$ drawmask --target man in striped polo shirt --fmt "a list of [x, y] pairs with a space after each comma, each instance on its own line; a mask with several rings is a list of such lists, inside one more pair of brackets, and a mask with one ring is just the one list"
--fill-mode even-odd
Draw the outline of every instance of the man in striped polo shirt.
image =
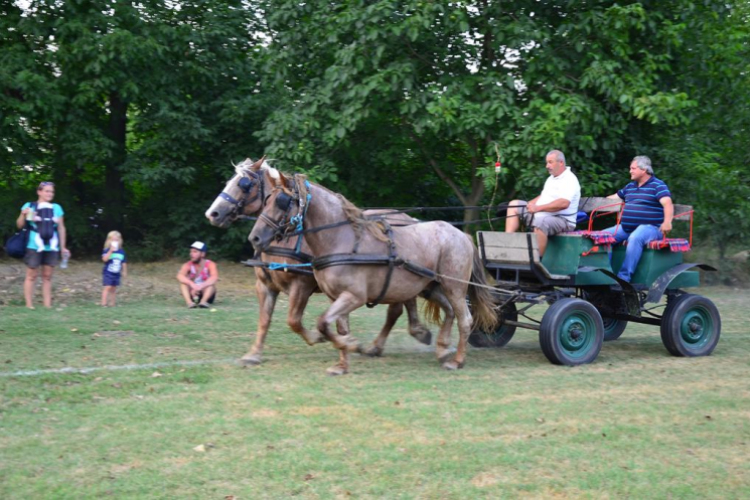
[[617, 276], [625, 281], [630, 281], [640, 259], [644, 248], [651, 241], [660, 239], [672, 229], [672, 222], [674, 210], [670, 191], [666, 184], [654, 176], [650, 158], [646, 156], [635, 156], [630, 165], [630, 172], [631, 182], [608, 198], [624, 200], [625, 204], [621, 217], [620, 224], [605, 230], [614, 234], [617, 243], [628, 241], [625, 258]]

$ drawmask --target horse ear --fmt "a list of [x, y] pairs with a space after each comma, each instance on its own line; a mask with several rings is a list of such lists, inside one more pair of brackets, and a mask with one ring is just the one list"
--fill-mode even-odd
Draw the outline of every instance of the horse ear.
[[289, 180], [282, 172], [278, 171], [277, 172], [280, 180], [279, 181], [279, 186], [283, 188], [285, 188], [288, 184]]
[[273, 168], [264, 171], [267, 179], [272, 186], [277, 187], [282, 186], [281, 175], [279, 171]]
[[257, 161], [250, 166], [250, 170], [254, 171], [258, 171], [258, 170], [261, 166], [265, 160], [266, 156], [264, 155], [261, 159]]

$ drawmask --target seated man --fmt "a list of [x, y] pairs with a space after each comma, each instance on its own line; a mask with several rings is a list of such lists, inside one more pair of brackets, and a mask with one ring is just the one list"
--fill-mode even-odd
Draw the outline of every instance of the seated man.
[[571, 171], [570, 167], [566, 167], [564, 154], [558, 150], [552, 150], [546, 156], [546, 169], [550, 174], [540, 195], [528, 202], [521, 200], [512, 200], [508, 206], [505, 232], [512, 232], [519, 231], [521, 218], [527, 228], [533, 228], [537, 238], [540, 256], [545, 252], [549, 236], [575, 229], [578, 208], [580, 197], [580, 186], [576, 175]]
[[672, 221], [674, 213], [674, 209], [669, 189], [664, 182], [653, 176], [651, 161], [647, 156], [636, 156], [629, 166], [631, 182], [615, 194], [607, 198], [624, 200], [625, 204], [621, 217], [620, 225], [605, 229], [613, 234], [617, 243], [628, 241], [625, 258], [617, 276], [623, 280], [629, 282], [641, 257], [644, 247], [651, 241], [660, 239], [672, 229]]
[[216, 289], [215, 285], [218, 280], [218, 272], [215, 263], [205, 258], [207, 247], [205, 243], [197, 241], [190, 246], [190, 261], [182, 265], [176, 277], [180, 284], [180, 290], [188, 308], [208, 308], [213, 303], [216, 296]]

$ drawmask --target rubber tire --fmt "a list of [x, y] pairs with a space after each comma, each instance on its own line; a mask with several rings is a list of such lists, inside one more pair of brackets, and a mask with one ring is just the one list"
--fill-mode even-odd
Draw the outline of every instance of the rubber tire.
[[490, 334], [480, 330], [476, 330], [471, 333], [468, 339], [468, 343], [474, 347], [481, 348], [497, 348], [504, 347], [512, 338], [516, 330], [515, 326], [506, 325], [502, 324], [505, 319], [517, 321], [517, 308], [515, 303], [511, 303], [496, 313], [500, 322], [499, 326]]
[[[705, 297], [693, 294], [683, 294], [672, 300], [666, 308], [661, 321], [661, 336], [664, 346], [673, 356], [686, 357], [708, 356], [713, 352], [719, 340], [721, 331], [721, 318], [718, 310], [712, 301]], [[704, 331], [699, 335], [687, 330], [694, 326]]]
[[[542, 319], [539, 335], [540, 344], [543, 352], [551, 363], [559, 365], [573, 366], [590, 363], [595, 360], [601, 350], [604, 334], [604, 328], [602, 319], [597, 309], [590, 303], [578, 298], [566, 298], [557, 301], [548, 308]], [[583, 341], [566, 335], [571, 327], [584, 327]]]
[[622, 334], [628, 325], [628, 321], [624, 320], [619, 320], [612, 318], [603, 318], [604, 332], [604, 339], [603, 337], [604, 342], [617, 340]]

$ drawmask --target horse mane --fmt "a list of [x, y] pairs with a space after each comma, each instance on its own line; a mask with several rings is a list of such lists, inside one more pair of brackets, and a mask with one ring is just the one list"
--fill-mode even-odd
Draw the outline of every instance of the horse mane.
[[[240, 175], [244, 175], [251, 171], [251, 167], [256, 162], [249, 158], [246, 159], [234, 166], [236, 174]], [[270, 165], [269, 160], [264, 160], [261, 165], [259, 171], [267, 171], [272, 169], [273, 167]]]
[[234, 166], [235, 168], [235, 174], [243, 176], [250, 171], [250, 167], [254, 164], [254, 161], [248, 158]]
[[338, 193], [335, 193], [342, 205], [342, 209], [347, 219], [352, 226], [355, 232], [357, 240], [361, 239], [362, 231], [366, 230], [378, 240], [385, 243], [391, 242], [384, 230], [384, 226], [382, 221], [370, 219], [364, 216], [363, 211], [357, 207], [342, 195]]

